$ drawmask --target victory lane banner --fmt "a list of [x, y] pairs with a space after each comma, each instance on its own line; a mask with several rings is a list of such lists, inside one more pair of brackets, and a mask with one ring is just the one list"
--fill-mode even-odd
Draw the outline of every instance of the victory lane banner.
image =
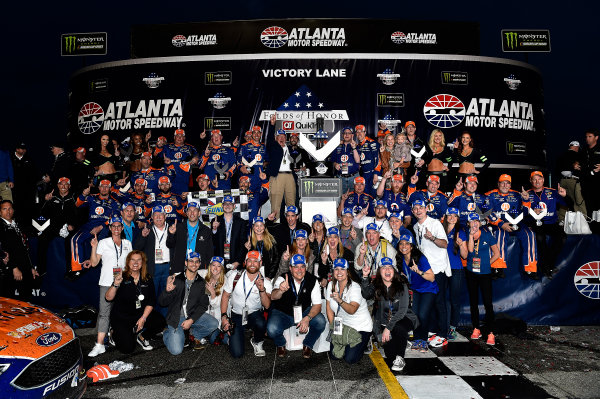
[[70, 81], [69, 131], [72, 146], [96, 146], [102, 133], [122, 141], [135, 132], [144, 134], [150, 130], [154, 140], [163, 135], [171, 142], [175, 129], [184, 128], [188, 144], [198, 145], [200, 132], [220, 129], [227, 144], [243, 136], [254, 124], [266, 131], [271, 113], [277, 115], [276, 129], [301, 133], [311, 138], [317, 130], [317, 120], [323, 119], [323, 129], [331, 138], [344, 127], [364, 124], [370, 137], [376, 137], [379, 122], [385, 122], [392, 132], [398, 132], [408, 120], [415, 121], [418, 136], [426, 141], [433, 129], [442, 129], [448, 145], [466, 130], [472, 133], [476, 145], [495, 164], [537, 168], [545, 165], [545, 129], [543, 115], [542, 79], [536, 68], [522, 62], [495, 58], [456, 55], [354, 54], [345, 58], [316, 53], [310, 54], [299, 53], [293, 55], [246, 54], [176, 58], [139, 59], [94, 65], [77, 72]]

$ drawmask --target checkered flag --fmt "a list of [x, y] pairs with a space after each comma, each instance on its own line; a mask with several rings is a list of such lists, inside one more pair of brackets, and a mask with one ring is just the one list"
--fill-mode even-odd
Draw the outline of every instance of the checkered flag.
[[214, 191], [204, 191], [190, 192], [188, 195], [188, 202], [193, 201], [200, 203], [201, 216], [200, 217], [202, 222], [209, 227], [212, 220], [217, 216], [223, 214], [223, 209], [222, 205], [224, 196], [231, 195], [234, 200], [234, 212], [232, 213], [239, 215], [243, 220], [249, 220], [248, 195], [238, 189], [233, 189], [229, 191], [218, 190]]

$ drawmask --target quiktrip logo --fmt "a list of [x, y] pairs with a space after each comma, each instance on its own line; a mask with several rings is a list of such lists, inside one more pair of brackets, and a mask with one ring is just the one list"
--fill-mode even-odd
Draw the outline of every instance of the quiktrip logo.
[[521, 81], [517, 79], [516, 78], [514, 74], [510, 74], [508, 77], [504, 78], [504, 81], [507, 85], [509, 89], [513, 90], [517, 90], [521, 83]]
[[231, 101], [231, 97], [227, 97], [223, 95], [223, 94], [219, 92], [220, 93], [216, 93], [214, 97], [209, 98], [208, 101], [212, 104], [215, 109], [221, 109], [225, 108], [227, 104]]
[[388, 85], [393, 85], [397, 80], [400, 76], [400, 74], [394, 73], [390, 68], [386, 69], [381, 73], [376, 76], [381, 80], [383, 84]]
[[172, 45], [177, 48], [194, 46], [217, 45], [217, 38], [215, 34], [193, 35], [186, 36], [178, 34], [172, 38]]
[[150, 73], [148, 77], [142, 79], [145, 84], [150, 88], [158, 88], [162, 81], [164, 81], [164, 77], [159, 77], [156, 73], [152, 72], [153, 73]]
[[84, 134], [90, 134], [94, 133], [99, 130], [102, 126], [104, 119], [104, 112], [102, 107], [98, 104], [94, 102], [88, 102], [82, 106], [79, 112], [77, 121], [80, 132]]
[[574, 285], [579, 292], [586, 297], [592, 299], [600, 299], [600, 261], [592, 261], [581, 266], [574, 274]]
[[262, 31], [260, 37], [261, 43], [265, 46], [273, 49], [282, 47], [286, 45], [289, 47], [340, 47], [347, 46], [346, 40], [345, 29], [340, 27], [330, 27], [312, 28], [306, 27], [294, 28], [288, 33], [285, 29], [278, 26], [271, 26]]
[[430, 45], [433, 44], [437, 44], [437, 37], [435, 33], [406, 33], [399, 31], [397, 31], [391, 34], [391, 40], [396, 44], [426, 44]]
[[461, 100], [450, 94], [438, 94], [427, 100], [423, 110], [424, 115], [429, 123], [439, 128], [451, 128], [460, 124], [463, 120], [465, 116], [465, 107]]

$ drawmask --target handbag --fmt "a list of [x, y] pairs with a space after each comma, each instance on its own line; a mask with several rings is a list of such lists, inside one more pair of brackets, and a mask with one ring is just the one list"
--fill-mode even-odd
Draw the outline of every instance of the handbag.
[[567, 211], [565, 215], [564, 224], [564, 230], [566, 234], [590, 234], [592, 233], [589, 226], [585, 216], [579, 211], [576, 212], [572, 211]]

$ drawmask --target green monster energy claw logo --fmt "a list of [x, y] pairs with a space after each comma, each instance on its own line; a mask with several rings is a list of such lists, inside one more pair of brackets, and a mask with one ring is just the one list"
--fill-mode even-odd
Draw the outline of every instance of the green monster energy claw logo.
[[514, 144], [512, 143], [508, 143], [508, 149], [509, 153], [512, 153], [514, 150]]
[[213, 127], [214, 120], [211, 118], [207, 118], [206, 121], [206, 128], [210, 129], [214, 128]]
[[304, 194], [307, 195], [314, 193], [314, 181], [310, 181], [310, 180], [308, 181], [304, 181]]
[[387, 100], [387, 95], [385, 94], [378, 94], [379, 99], [379, 103], [382, 104], [386, 104]]
[[507, 47], [508, 48], [514, 50], [517, 46], [517, 32], [505, 32], [504, 34], [506, 39]]
[[214, 83], [214, 73], [207, 73], [207, 82], [210, 83]]
[[74, 53], [76, 48], [76, 36], [66, 36], [64, 37], [65, 43], [65, 51], [70, 54]]
[[451, 74], [446, 72], [444, 73], [443, 74], [443, 78], [445, 83], [451, 82], [450, 81]]

